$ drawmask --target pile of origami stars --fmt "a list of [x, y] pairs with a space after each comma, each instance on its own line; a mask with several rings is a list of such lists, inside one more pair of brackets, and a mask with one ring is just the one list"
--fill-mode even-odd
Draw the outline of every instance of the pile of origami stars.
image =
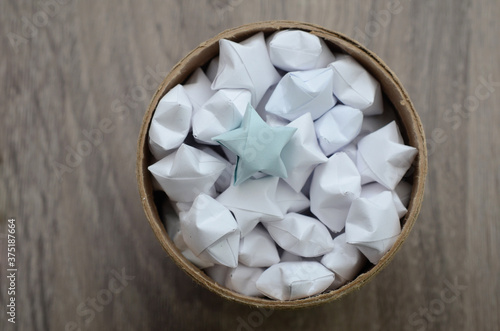
[[369, 263], [376, 264], [391, 248], [401, 231], [400, 219], [406, 214], [412, 185], [403, 180], [417, 153], [416, 148], [405, 145], [389, 103], [384, 99], [379, 82], [353, 58], [346, 54], [334, 54], [323, 40], [312, 34], [297, 30], [283, 30], [266, 37], [259, 33], [239, 43], [221, 39], [219, 55], [203, 68], [198, 68], [183, 85], [179, 84], [166, 93], [158, 103], [149, 130], [149, 147], [155, 161], [148, 168], [154, 178], [155, 188], [165, 192], [174, 211], [165, 217], [167, 232], [185, 258], [204, 271], [218, 283], [236, 292], [250, 296], [264, 296], [279, 300], [300, 299], [338, 288], [355, 279]]

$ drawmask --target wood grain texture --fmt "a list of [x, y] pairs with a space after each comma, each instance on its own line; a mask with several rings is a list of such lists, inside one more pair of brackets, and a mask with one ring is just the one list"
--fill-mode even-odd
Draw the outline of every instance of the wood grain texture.
[[[500, 145], [499, 141], [500, 49], [498, 45], [500, 2], [491, 0], [399, 0], [365, 1], [234, 0], [124, 1], [95, 2], [68, 0], [1, 1], [0, 5], [0, 95], [2, 100], [0, 127], [0, 330], [64, 330], [73, 321], [84, 330], [407, 330], [497, 330], [500, 326], [500, 226]], [[136, 143], [142, 117], [157, 84], [180, 58], [200, 43], [225, 29], [253, 21], [286, 19], [312, 22], [355, 38], [379, 55], [401, 79], [422, 119], [429, 143], [429, 170], [426, 194], [421, 214], [409, 238], [390, 265], [361, 290], [336, 302], [307, 310], [263, 312], [222, 299], [193, 283], [164, 253], [146, 221], [138, 196], [135, 174]], [[14, 217], [17, 223], [17, 325], [8, 324], [3, 308], [6, 301], [7, 218]], [[78, 308], [104, 293], [112, 293], [109, 303], [93, 310], [93, 316]], [[68, 156], [78, 149], [87, 156], [72, 159]], [[123, 271], [132, 279], [115, 282]], [[42, 13], [40, 4], [55, 2]], [[449, 288], [455, 283], [460, 284], [455, 295]], [[116, 293], [108, 291], [124, 284]], [[63, 173], [60, 165], [69, 165]]]

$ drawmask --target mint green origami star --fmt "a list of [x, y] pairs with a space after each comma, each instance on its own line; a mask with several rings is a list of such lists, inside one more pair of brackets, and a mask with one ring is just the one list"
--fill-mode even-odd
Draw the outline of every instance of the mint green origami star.
[[259, 171], [270, 175], [287, 178], [287, 171], [280, 155], [282, 150], [291, 138], [295, 132], [297, 128], [287, 127], [271, 127], [263, 121], [252, 106], [249, 103], [240, 127], [217, 136], [212, 139], [238, 155], [234, 176], [234, 185], [238, 185]]

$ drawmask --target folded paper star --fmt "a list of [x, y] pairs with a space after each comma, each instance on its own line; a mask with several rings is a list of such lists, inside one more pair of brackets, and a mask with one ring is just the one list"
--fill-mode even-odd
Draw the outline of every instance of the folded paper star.
[[304, 257], [317, 257], [329, 252], [333, 247], [333, 241], [329, 232], [325, 225], [315, 218], [296, 213], [288, 213], [282, 221], [276, 222], [265, 222], [263, 223], [271, 236], [279, 246], [285, 250], [297, 255]]
[[252, 94], [252, 105], [256, 107], [270, 86], [274, 85], [279, 81], [281, 77], [270, 61], [263, 33], [261, 32], [239, 43], [223, 39], [219, 40], [220, 52], [218, 70], [217, 75], [212, 84], [212, 89], [216, 90], [224, 88], [240, 88], [249, 90]]
[[346, 242], [346, 236], [344, 232], [333, 239], [333, 249], [322, 257], [321, 262], [327, 268], [335, 273], [335, 280], [334, 284], [338, 285], [336, 288], [340, 287], [346, 283], [355, 279], [367, 262], [365, 257], [357, 247]]
[[351, 56], [344, 55], [336, 58], [334, 62], [329, 65], [334, 71], [334, 77], [333, 92], [338, 99], [344, 104], [354, 108], [362, 110], [365, 116], [383, 114], [383, 101], [381, 89], [379, 82], [362, 66]]
[[216, 141], [238, 155], [238, 159], [235, 170], [234, 179], [234, 185], [238, 185], [259, 171], [274, 176], [285, 178], [287, 177], [287, 170], [281, 158], [281, 153], [283, 149], [295, 132], [297, 128], [285, 127], [271, 127], [263, 121], [252, 106], [248, 104], [247, 109], [240, 128], [225, 133], [212, 138]]
[[227, 275], [231, 270], [232, 269], [224, 265], [216, 264], [214, 266], [204, 269], [205, 273], [215, 282], [220, 285], [224, 286], [226, 283], [226, 279]]
[[318, 140], [316, 135], [313, 121], [310, 113], [306, 113], [287, 125], [289, 127], [295, 127], [297, 130], [289, 142], [282, 151], [282, 158], [286, 165], [288, 177], [284, 180], [297, 192], [301, 192], [300, 191], [315, 168], [318, 164], [325, 163], [328, 159], [321, 150], [318, 144]]
[[216, 145], [218, 144], [211, 139], [216, 136], [239, 127], [247, 108], [247, 104], [251, 101], [251, 94], [248, 90], [242, 89], [221, 89], [214, 94], [194, 115], [192, 119], [192, 125], [193, 135], [196, 140], [205, 144]]
[[330, 110], [315, 122], [315, 127], [320, 145], [325, 155], [329, 156], [336, 152], [356, 138], [359, 133], [360, 132], [363, 120], [363, 114], [360, 110], [344, 105], [337, 105]]
[[233, 268], [237, 267], [240, 236], [240, 232], [237, 223], [229, 210], [221, 204], [206, 194], [200, 194], [194, 202], [190, 210], [182, 217], [180, 226], [185, 242], [188, 247], [195, 255], [203, 260], [207, 260], [213, 263], [224, 265]]
[[256, 282], [257, 289], [267, 296], [279, 300], [291, 300], [305, 298], [322, 292], [328, 288], [334, 280], [335, 274], [318, 262], [312, 261], [305, 261], [301, 262], [284, 262], [276, 264], [265, 270]]
[[247, 235], [240, 240], [239, 263], [249, 267], [267, 267], [280, 262], [280, 257], [276, 246], [273, 240], [267, 231], [262, 226], [257, 226]]
[[236, 268], [230, 269], [226, 276], [225, 285], [227, 288], [234, 291], [247, 296], [253, 296], [258, 297], [263, 295], [260, 292], [256, 287], [256, 282], [262, 274], [264, 270], [263, 268], [249, 267], [239, 264]]
[[[383, 192], [390, 192], [395, 206], [398, 214], [398, 217], [401, 218], [407, 213], [407, 209], [400, 198], [396, 190], [391, 191], [386, 188], [382, 185], [376, 182], [366, 184], [362, 186], [362, 190], [360, 196], [362, 198], [371, 198]], [[408, 183], [402, 182], [398, 185], [402, 191], [406, 191], [408, 187], [404, 184], [410, 185]]]
[[288, 71], [309, 70], [317, 68], [322, 68], [335, 60], [334, 56], [323, 40], [316, 36], [307, 32], [298, 30], [283, 30], [275, 33], [268, 38], [267, 43], [271, 61], [275, 66], [283, 70]]
[[214, 263], [209, 260], [196, 256], [186, 243], [184, 239], [183, 234], [181, 230], [180, 217], [176, 211], [173, 203], [164, 200], [161, 206], [160, 210], [166, 225], [167, 233], [184, 257], [196, 266], [202, 269], [214, 266]]
[[312, 114], [313, 121], [320, 117], [337, 103], [337, 99], [333, 94], [333, 70], [330, 68], [324, 68], [305, 71], [288, 72], [279, 82], [265, 107], [266, 111], [292, 121], [308, 112]]
[[192, 110], [192, 105], [182, 85], [176, 85], [160, 100], [154, 113], [149, 131], [149, 146], [152, 153], [157, 160], [159, 160], [171, 153], [174, 149], [179, 147], [183, 142], [188, 134], [191, 126]]
[[401, 180], [406, 172], [410, 167], [417, 153], [417, 149], [411, 146], [405, 145], [395, 120], [384, 127], [368, 135], [359, 141], [358, 145], [357, 164], [358, 169], [361, 176], [361, 183], [364, 184], [376, 181], [383, 185], [389, 189], [394, 190], [396, 186]]
[[311, 212], [333, 232], [340, 232], [344, 228], [347, 215], [353, 200], [359, 197], [361, 190], [361, 177], [355, 165], [349, 157], [343, 151], [332, 155], [329, 159], [328, 162], [320, 165], [315, 169], [311, 185], [310, 192]]
[[185, 144], [182, 144], [177, 151], [167, 156], [159, 161], [148, 167], [148, 169], [152, 174], [172, 201], [183, 202], [193, 202], [200, 193], [205, 193], [214, 196], [216, 195], [214, 184], [226, 167], [225, 163], [200, 150]]
[[234, 214], [240, 228], [243, 237], [251, 231], [261, 220], [276, 221], [283, 219], [284, 215], [282, 209], [276, 202], [277, 189], [279, 178], [268, 176], [260, 179], [250, 179], [237, 186], [231, 186], [215, 199], [231, 210], [230, 211]]
[[195, 114], [207, 100], [211, 98], [215, 92], [211, 88], [211, 82], [202, 70], [199, 68], [195, 70], [195, 71], [183, 86], [184, 86], [185, 91], [189, 98], [193, 106], [193, 114]]
[[234, 165], [230, 163], [227, 159], [220, 155], [213, 149], [207, 146], [201, 148], [201, 152], [202, 151], [212, 156], [218, 160], [224, 163], [226, 167], [216, 181], [214, 185], [217, 193], [222, 193], [231, 185], [233, 178], [234, 169]]
[[359, 198], [354, 200], [348, 214], [345, 229], [347, 243], [353, 244], [368, 258], [371, 263], [376, 264], [391, 248], [396, 241], [401, 231], [401, 227], [398, 213], [394, 204], [392, 195], [389, 191], [385, 191], [369, 198]]

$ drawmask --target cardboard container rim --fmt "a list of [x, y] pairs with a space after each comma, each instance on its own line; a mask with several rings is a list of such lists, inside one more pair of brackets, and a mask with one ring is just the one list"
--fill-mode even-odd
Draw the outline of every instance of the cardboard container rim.
[[[375, 54], [356, 41], [342, 34], [311, 23], [284, 20], [265, 21], [248, 24], [226, 30], [202, 43], [190, 52], [175, 65], [160, 85], [154, 95], [143, 118], [138, 141], [136, 174], [141, 201], [148, 221], [160, 244], [178, 266], [197, 282], [212, 291], [227, 299], [255, 307], [278, 309], [294, 309], [314, 306], [335, 300], [359, 288], [368, 282], [390, 262], [408, 236], [418, 216], [423, 199], [425, 179], [427, 174], [427, 152], [424, 131], [418, 115], [403, 85], [389, 67]], [[218, 40], [225, 39], [240, 41], [260, 31], [267, 33], [285, 29], [297, 29], [309, 32], [327, 41], [329, 45], [337, 48], [352, 56], [374, 75], [381, 84], [384, 93], [392, 103], [403, 125], [401, 131], [406, 133], [410, 144], [418, 149], [418, 154], [413, 163], [415, 170], [413, 177], [413, 186], [407, 213], [403, 220], [402, 230], [397, 241], [377, 264], [358, 276], [355, 280], [336, 290], [299, 300], [281, 301], [245, 296], [218, 285], [203, 272], [184, 258], [169, 237], [160, 219], [154, 202], [151, 176], [147, 168], [151, 159], [147, 139], [151, 119], [159, 101], [171, 88], [185, 80], [194, 69], [202, 66], [218, 54]]]

